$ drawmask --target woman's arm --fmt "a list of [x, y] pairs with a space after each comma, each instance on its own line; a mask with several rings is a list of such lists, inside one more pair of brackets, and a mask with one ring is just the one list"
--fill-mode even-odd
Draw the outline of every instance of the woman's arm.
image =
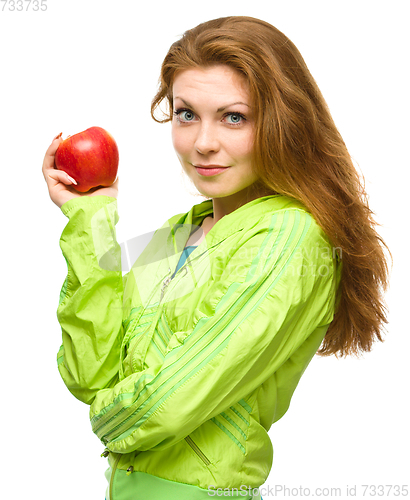
[[85, 403], [90, 404], [100, 389], [114, 386], [118, 379], [120, 351], [123, 334], [122, 313], [123, 283], [121, 265], [121, 250], [116, 240], [115, 225], [119, 219], [117, 211], [117, 200], [113, 197], [103, 195], [90, 197], [77, 197], [66, 202], [61, 206], [61, 210], [70, 219], [60, 237], [60, 246], [68, 266], [67, 277], [61, 290], [57, 315], [62, 331], [62, 345], [57, 356], [59, 371], [67, 387], [74, 396]]
[[[164, 449], [178, 442], [202, 424], [247, 396], [276, 372], [300, 347], [311, 335], [317, 336], [318, 327], [327, 325], [333, 320], [336, 285], [336, 262], [333, 258], [329, 242], [310, 215], [300, 210], [286, 210], [279, 213], [272, 225], [253, 237], [231, 257], [219, 280], [211, 280], [205, 301], [200, 306], [201, 313], [191, 332], [175, 332], [170, 343], [173, 347], [167, 352], [162, 363], [127, 377], [113, 387], [98, 392], [90, 408], [90, 415], [93, 431], [112, 452], [126, 453], [135, 450]], [[318, 349], [317, 339], [309, 345]]]

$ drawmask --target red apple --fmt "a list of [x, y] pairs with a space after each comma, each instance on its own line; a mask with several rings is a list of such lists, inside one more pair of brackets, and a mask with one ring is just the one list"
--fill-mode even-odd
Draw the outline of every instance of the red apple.
[[92, 187], [102, 186], [106, 187], [113, 184], [117, 175], [119, 160], [119, 154], [117, 145], [114, 139], [107, 131], [100, 127], [91, 127], [84, 131], [68, 137], [60, 143], [55, 155], [55, 164], [57, 169], [65, 171], [69, 175], [77, 182], [77, 185], [72, 185], [78, 192], [88, 192]]

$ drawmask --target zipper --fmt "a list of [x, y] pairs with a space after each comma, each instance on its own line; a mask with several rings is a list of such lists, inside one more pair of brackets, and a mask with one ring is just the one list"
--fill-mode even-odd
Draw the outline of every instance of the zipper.
[[111, 474], [109, 490], [109, 496], [110, 500], [113, 500], [112, 492], [113, 486], [114, 474], [117, 468], [118, 463], [121, 457], [121, 454], [119, 454], [116, 459], [113, 466]]
[[[187, 266], [192, 264], [188, 261], [184, 266], [179, 269], [177, 273], [176, 272], [174, 276], [171, 274], [171, 269], [169, 268], [167, 277], [164, 279], [162, 285], [161, 289], [161, 293], [158, 305], [158, 309], [163, 298], [167, 288], [170, 283], [175, 276], [180, 273], [184, 268], [186, 272], [185, 274], [187, 274]], [[131, 363], [135, 352], [136, 348], [144, 336], [144, 335], [149, 328], [151, 328], [152, 324], [150, 324], [147, 329], [144, 333], [140, 334], [140, 336], [135, 343], [130, 353], [130, 357], [131, 361]]]
[[[163, 281], [159, 303], [158, 305], [160, 304], [168, 287], [168, 286], [172, 280], [173, 279], [177, 276], [181, 274], [184, 269], [185, 273], [183, 276], [185, 276], [188, 272], [188, 266], [192, 266], [192, 261], [197, 259], [201, 257], [209, 251], [209, 249], [207, 249], [197, 256], [195, 256], [192, 260], [190, 255], [187, 256], [186, 262], [177, 272], [170, 276], [169, 276]], [[169, 269], [169, 274], [171, 271], [171, 269]]]
[[[163, 283], [161, 289], [161, 297], [159, 302], [161, 302], [162, 298], [164, 294], [165, 290], [172, 278], [172, 277], [168, 275], [171, 273], [171, 269], [169, 268], [167, 277], [163, 280]], [[145, 332], [140, 334], [139, 338], [136, 341], [132, 349], [129, 354], [131, 362], [132, 364], [132, 361], [136, 348], [144, 336], [144, 335], [146, 331]], [[148, 330], [151, 326], [151, 323], [147, 328]]]
[[[132, 319], [128, 325], [129, 330], [122, 340], [120, 358], [120, 371], [123, 375], [123, 367], [124, 355], [123, 357], [125, 345], [135, 329], [135, 326], [130, 326], [133, 324], [137, 325], [137, 324], [145, 310], [143, 306], [140, 312], [137, 316]], [[136, 342], [130, 354], [131, 360], [135, 350], [141, 339], [140, 337]], [[148, 301], [149, 304], [152, 298], [155, 293], [155, 288], [154, 288]], [[165, 283], [168, 278], [164, 280], [161, 291], [164, 289]], [[171, 272], [171, 269], [169, 267], [168, 276]], [[145, 334], [141, 334], [141, 338], [144, 335]], [[161, 297], [162, 300], [162, 294]]]
[[[187, 261], [176, 273], [172, 274], [170, 268], [169, 268], [167, 277], [163, 280], [160, 297], [158, 305], [158, 309], [157, 313], [159, 313], [159, 307], [167, 289], [169, 285], [173, 278], [181, 274], [184, 269], [185, 271], [184, 277], [188, 272], [187, 266], [192, 266], [192, 262], [189, 255]], [[140, 338], [136, 342], [133, 347], [130, 353], [131, 364], [133, 359], [136, 348], [144, 336], [147, 330], [152, 327], [152, 323], [144, 333], [140, 334]], [[196, 259], [208, 252], [208, 249], [195, 258]]]
[[[172, 280], [173, 279], [177, 276], [183, 273], [181, 271], [185, 271], [184, 277], [188, 272], [188, 266], [193, 266], [189, 255], [186, 262], [175, 274], [170, 276], [163, 281], [163, 284], [161, 290], [161, 294], [160, 298], [159, 303], [160, 304], [166, 291], [168, 286]], [[202, 253], [201, 256], [203, 255]]]
[[211, 462], [209, 460], [203, 453], [196, 444], [195, 444], [190, 436], [186, 436], [188, 437], [185, 437], [186, 442], [189, 444], [194, 451], [205, 464], [206, 466], [210, 465]]
[[141, 333], [139, 337], [136, 341], [133, 347], [131, 352], [130, 353], [130, 362], [132, 365], [132, 362], [135, 351], [136, 348], [141, 341], [143, 337], [145, 332], [143, 333]]
[[[163, 282], [161, 290], [161, 294], [160, 298], [159, 303], [161, 303], [162, 299], [169, 284], [172, 279], [172, 275], [167, 277], [166, 278]], [[169, 268], [168, 274], [172, 273], [171, 272], [171, 269]]]
[[[109, 488], [109, 496], [110, 500], [113, 500], [112, 493], [113, 486], [114, 474], [117, 469], [118, 463], [121, 458], [121, 454], [119, 454], [116, 459], [113, 466], [111, 473]], [[108, 457], [110, 450], [106, 447], [101, 455], [101, 457]], [[135, 467], [131, 466], [127, 468], [126, 475], [129, 476], [134, 470], [134, 468]], [[135, 455], [135, 456], [139, 455], [142, 451], [137, 451]]]

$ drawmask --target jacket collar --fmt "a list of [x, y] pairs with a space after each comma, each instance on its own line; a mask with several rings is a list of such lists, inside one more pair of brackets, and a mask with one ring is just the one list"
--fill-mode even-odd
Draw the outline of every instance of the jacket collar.
[[[290, 206], [294, 207], [305, 208], [298, 200], [282, 195], [278, 194], [257, 198], [243, 205], [234, 211], [221, 218], [211, 229], [207, 234], [205, 238], [206, 246], [208, 249], [214, 246], [234, 233], [242, 230], [246, 227], [251, 227], [258, 223], [261, 219], [272, 214], [276, 211]], [[189, 236], [194, 229], [201, 224], [205, 217], [213, 213], [213, 205], [212, 198], [195, 205], [186, 213], [182, 215], [170, 225], [173, 229], [171, 233], [173, 240], [170, 250], [178, 253], [182, 251]]]

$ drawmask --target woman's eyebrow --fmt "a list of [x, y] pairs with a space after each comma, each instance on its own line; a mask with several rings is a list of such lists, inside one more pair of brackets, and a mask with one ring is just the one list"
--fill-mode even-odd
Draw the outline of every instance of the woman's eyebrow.
[[[244, 102], [238, 101], [224, 106], [219, 108], [218, 108], [217, 112], [221, 112], [225, 110], [227, 108], [234, 105], [241, 104], [246, 106], [250, 108], [250, 106]], [[180, 97], [177, 96], [173, 99], [180, 99], [187, 107], [192, 108], [194, 107], [189, 103]]]
[[241, 104], [246, 106], [250, 108], [250, 106], [243, 102], [239, 101], [227, 105], [218, 109], [217, 112], [221, 112], [225, 110], [227, 108], [234, 105]]

